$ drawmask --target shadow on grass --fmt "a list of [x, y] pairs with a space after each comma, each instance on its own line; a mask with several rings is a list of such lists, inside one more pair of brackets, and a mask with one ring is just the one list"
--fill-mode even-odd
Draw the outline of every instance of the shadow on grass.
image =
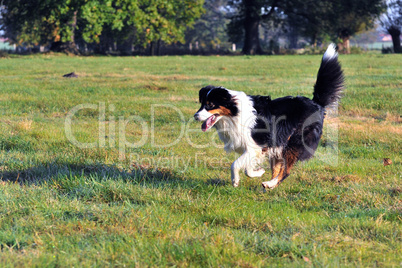
[[112, 165], [100, 164], [75, 164], [67, 163], [63, 164], [49, 163], [24, 169], [11, 171], [0, 171], [0, 180], [5, 181], [16, 182], [22, 184], [41, 184], [47, 182], [55, 181], [61, 178], [70, 178], [72, 179], [81, 177], [98, 180], [121, 180], [138, 184], [141, 183], [145, 185], [143, 186], [149, 185], [153, 187], [158, 186], [163, 186], [172, 187], [180, 185], [189, 187], [198, 181], [192, 179], [190, 180], [186, 179], [170, 170], [153, 169], [141, 168], [137, 167], [130, 169], [122, 169]]
[[216, 179], [208, 179], [205, 183], [206, 185], [219, 186], [224, 186], [226, 185], [226, 181], [218, 178], [214, 178]]

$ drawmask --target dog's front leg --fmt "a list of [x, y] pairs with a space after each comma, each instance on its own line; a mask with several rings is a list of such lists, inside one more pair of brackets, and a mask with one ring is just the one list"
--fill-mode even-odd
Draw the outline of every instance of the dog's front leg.
[[253, 155], [249, 153], [251, 152], [245, 151], [239, 158], [232, 163], [231, 168], [231, 176], [232, 184], [234, 187], [238, 187], [240, 179], [240, 170], [244, 170], [249, 164], [248, 162], [252, 157]]

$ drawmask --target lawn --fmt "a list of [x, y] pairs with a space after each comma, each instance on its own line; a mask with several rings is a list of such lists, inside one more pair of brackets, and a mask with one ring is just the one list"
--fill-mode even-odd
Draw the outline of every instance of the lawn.
[[[290, 176], [276, 189], [264, 192], [261, 188], [261, 178], [248, 178], [243, 174], [239, 189], [230, 185], [230, 165], [237, 155], [225, 154], [214, 130], [202, 134], [200, 124], [191, 119], [198, 108], [198, 90], [209, 83], [252, 94], [270, 95], [274, 98], [286, 95], [311, 96], [321, 56], [153, 57], [70, 57], [62, 55], [18, 56], [0, 59], [0, 266], [72, 267], [195, 266], [253, 267], [270, 266], [328, 266], [399, 267], [402, 263], [402, 65], [402, 55], [365, 54], [340, 56], [346, 79], [347, 87], [336, 117], [332, 115], [326, 122], [325, 132], [315, 158], [308, 162], [297, 164]], [[62, 78], [63, 74], [75, 71], [79, 78]], [[391, 159], [392, 165], [383, 166], [383, 158]], [[268, 181], [270, 170], [262, 178]]]

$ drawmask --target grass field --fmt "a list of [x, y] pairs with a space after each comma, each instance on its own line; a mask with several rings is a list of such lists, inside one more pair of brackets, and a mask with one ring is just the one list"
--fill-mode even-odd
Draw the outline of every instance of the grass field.
[[[0, 59], [0, 266], [74, 267], [121, 266], [225, 266], [255, 267], [266, 266], [320, 266], [400, 267], [402, 263], [402, 124], [402, 55], [365, 55], [339, 56], [346, 76], [347, 88], [339, 109], [338, 117], [329, 119], [326, 123], [336, 127], [334, 134], [325, 133], [317, 157], [306, 163], [299, 163], [289, 178], [276, 189], [265, 192], [260, 188], [261, 178], [250, 179], [243, 175], [239, 188], [232, 188], [230, 181], [230, 164], [237, 156], [223, 152], [213, 130], [201, 134], [200, 124], [190, 120], [198, 107], [198, 90], [209, 83], [252, 94], [268, 94], [275, 98], [286, 95], [312, 96], [312, 89], [320, 62], [320, 56], [218, 57], [71, 57], [59, 55], [26, 56]], [[62, 75], [74, 71], [80, 78], [63, 78]], [[390, 158], [393, 164], [383, 167], [383, 158]], [[268, 170], [263, 180], [269, 179]]]

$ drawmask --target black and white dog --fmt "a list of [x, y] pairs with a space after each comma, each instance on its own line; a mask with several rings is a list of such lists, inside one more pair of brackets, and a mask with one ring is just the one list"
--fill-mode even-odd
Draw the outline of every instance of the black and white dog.
[[270, 96], [248, 96], [244, 92], [229, 90], [223, 87], [207, 86], [199, 90], [199, 99], [201, 107], [194, 116], [196, 120], [203, 121], [202, 130], [206, 131], [212, 127], [216, 128], [227, 152], [234, 151], [242, 155], [231, 165], [231, 177], [233, 186], [238, 187], [240, 179], [239, 171], [244, 169], [248, 177], [259, 177], [263, 175], [265, 170], [259, 167], [265, 158], [269, 159], [271, 165], [272, 177], [270, 181], [261, 182], [264, 188], [273, 188], [279, 185], [289, 174], [292, 167], [298, 160], [303, 161], [312, 157], [317, 147], [322, 134], [323, 122], [325, 115], [325, 108], [332, 105], [336, 105], [341, 96], [344, 85], [344, 79], [335, 46], [331, 44], [323, 56], [320, 68], [317, 77], [312, 100], [308, 98], [299, 96], [295, 97], [288, 96], [271, 100]]

